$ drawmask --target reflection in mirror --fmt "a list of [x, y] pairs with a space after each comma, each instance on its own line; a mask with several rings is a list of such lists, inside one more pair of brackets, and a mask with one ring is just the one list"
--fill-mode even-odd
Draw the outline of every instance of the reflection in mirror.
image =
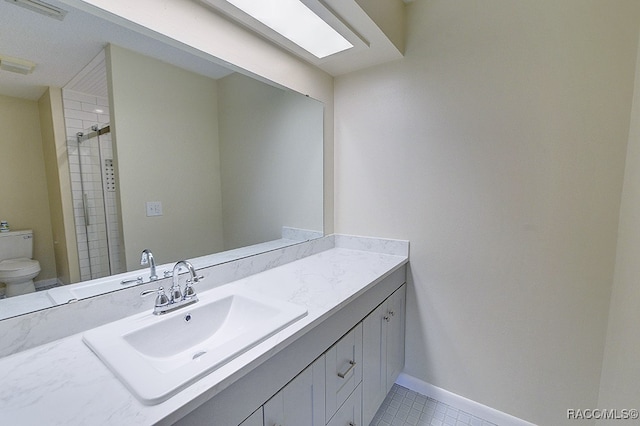
[[[25, 58], [38, 63], [31, 74], [19, 75], [0, 70], [0, 127], [3, 154], [0, 158], [0, 219], [8, 221], [11, 230], [33, 229], [33, 256], [42, 269], [35, 279], [36, 289], [64, 285], [140, 269], [140, 251], [149, 247], [160, 264], [280, 240], [283, 245], [322, 234], [322, 149], [323, 105], [308, 97], [261, 82], [108, 22], [65, 6], [68, 12], [62, 23], [1, 1], [0, 14], [8, 27], [0, 40], [0, 55]], [[53, 305], [57, 302], [41, 291], [27, 295], [0, 300], [0, 319]]]

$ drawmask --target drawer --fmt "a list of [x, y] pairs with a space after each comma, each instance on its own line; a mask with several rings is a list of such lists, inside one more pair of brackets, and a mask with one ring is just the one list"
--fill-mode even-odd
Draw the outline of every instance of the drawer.
[[362, 426], [361, 421], [362, 384], [359, 384], [353, 392], [338, 410], [329, 422], [327, 426]]
[[325, 409], [326, 419], [332, 418], [336, 412], [353, 392], [362, 380], [362, 324], [360, 323], [344, 336], [325, 353], [326, 365], [326, 405]]

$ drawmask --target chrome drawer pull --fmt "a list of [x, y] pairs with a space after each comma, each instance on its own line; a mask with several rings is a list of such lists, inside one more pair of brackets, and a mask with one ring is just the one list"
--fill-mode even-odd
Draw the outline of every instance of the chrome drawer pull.
[[356, 362], [352, 360], [350, 360], [349, 363], [350, 364], [346, 371], [342, 373], [340, 372], [336, 373], [339, 377], [344, 379], [356, 365]]
[[348, 426], [355, 426], [357, 425], [353, 422], [349, 422]]

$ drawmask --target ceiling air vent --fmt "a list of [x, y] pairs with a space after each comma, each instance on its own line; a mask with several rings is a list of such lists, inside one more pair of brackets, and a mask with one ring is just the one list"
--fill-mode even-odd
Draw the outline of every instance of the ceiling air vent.
[[0, 70], [12, 72], [26, 75], [32, 73], [36, 65], [36, 64], [30, 61], [18, 58], [16, 58], [4, 55], [0, 55]]

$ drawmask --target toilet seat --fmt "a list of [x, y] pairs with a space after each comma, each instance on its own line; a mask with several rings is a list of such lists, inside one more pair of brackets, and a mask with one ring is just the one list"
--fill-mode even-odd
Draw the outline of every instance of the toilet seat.
[[25, 258], [19, 258], [17, 259], [9, 259], [0, 261], [0, 278], [9, 279], [40, 272], [40, 266], [39, 261]]

